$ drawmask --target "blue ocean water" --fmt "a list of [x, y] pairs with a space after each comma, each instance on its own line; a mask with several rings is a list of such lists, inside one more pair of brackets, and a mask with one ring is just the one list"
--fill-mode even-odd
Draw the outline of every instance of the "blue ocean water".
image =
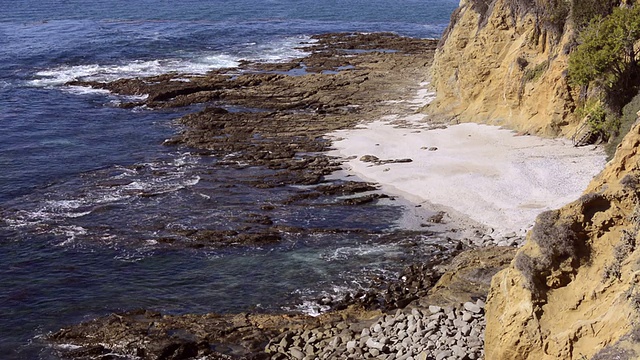
[[[191, 109], [160, 110], [122, 109], [116, 105], [125, 99], [110, 93], [63, 85], [73, 79], [108, 80], [173, 72], [202, 73], [215, 68], [235, 66], [242, 59], [280, 61], [302, 55], [296, 48], [313, 34], [343, 31], [391, 31], [407, 36], [439, 38], [457, 4], [457, 0], [327, 0], [319, 1], [297, 0], [194, 0], [174, 2], [164, 0], [102, 1], [59, 0], [55, 1], [0, 0], [0, 169], [0, 357], [4, 359], [44, 359], [52, 356], [38, 337], [61, 327], [115, 311], [146, 307], [172, 313], [243, 311], [253, 309], [275, 310], [304, 303], [305, 296], [358, 285], [358, 276], [396, 269], [411, 258], [402, 244], [380, 242], [380, 235], [330, 234], [308, 238], [294, 234], [277, 245], [263, 248], [209, 251], [183, 250], [157, 246], [157, 239], [171, 231], [203, 223], [220, 226], [261, 204], [268, 204], [290, 195], [291, 188], [260, 191], [241, 182], [243, 177], [257, 175], [232, 169], [208, 170], [216, 159], [193, 155], [189, 150], [164, 146], [162, 142], [177, 131], [172, 121]], [[334, 228], [365, 228], [373, 234], [392, 227], [400, 212], [397, 207], [370, 205], [357, 210], [313, 208], [277, 209], [272, 216], [278, 224]]]

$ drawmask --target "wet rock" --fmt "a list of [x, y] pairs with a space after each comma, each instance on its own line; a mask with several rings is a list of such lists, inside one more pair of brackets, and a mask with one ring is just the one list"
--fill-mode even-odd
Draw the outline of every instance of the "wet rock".
[[[329, 196], [361, 195], [351, 199], [354, 205], [377, 200], [380, 194], [360, 194], [377, 190], [373, 184], [350, 182], [326, 183], [323, 177], [340, 168], [340, 163], [321, 154], [332, 146], [323, 134], [355, 126], [364, 115], [373, 117], [387, 113], [389, 96], [408, 91], [418, 75], [422, 76], [436, 45], [436, 41], [403, 38], [390, 34], [326, 34], [311, 45], [312, 55], [286, 64], [259, 64], [246, 62], [241, 65], [248, 72], [232, 78], [223, 70], [198, 77], [190, 77], [190, 83], [175, 83], [176, 74], [146, 79], [130, 79], [91, 85], [130, 95], [149, 94], [148, 99], [135, 105], [160, 108], [212, 103], [200, 111], [183, 116], [184, 131], [167, 142], [167, 146], [188, 146], [222, 159], [218, 165], [238, 168], [259, 167], [270, 171], [268, 176], [242, 183], [257, 187], [280, 187], [296, 184], [315, 185], [282, 203], [257, 206], [254, 214], [239, 215], [242, 226], [234, 229], [200, 229], [177, 230], [166, 238], [166, 245], [173, 246], [184, 238], [191, 248], [269, 244], [280, 241], [284, 232], [300, 234], [358, 231], [353, 229], [308, 229], [273, 225], [271, 216], [259, 212], [274, 210], [285, 203], [307, 203]], [[466, 320], [458, 302], [446, 310], [439, 306], [450, 305], [454, 301], [434, 301], [421, 308], [422, 299], [432, 299], [434, 287], [452, 267], [460, 271], [460, 275], [437, 289], [450, 288], [453, 281], [484, 282], [495, 268], [479, 266], [474, 259], [447, 266], [443, 264], [463, 248], [459, 243], [439, 249], [429, 263], [408, 265], [393, 281], [373, 279], [369, 290], [324, 302], [339, 310], [313, 318], [294, 314], [170, 315], [141, 311], [117, 314], [89, 321], [55, 333], [49, 338], [52, 343], [80, 345], [77, 351], [99, 356], [105, 353], [147, 359], [226, 359], [230, 358], [271, 359], [340, 358], [374, 356], [387, 359], [436, 358], [442, 349], [448, 356], [466, 349], [469, 358], [480, 358], [484, 324], [482, 311]], [[366, 159], [376, 164], [411, 162], [411, 158], [379, 160], [374, 156]], [[309, 76], [293, 76], [281, 73], [297, 70], [303, 60]], [[320, 73], [343, 66], [354, 67], [339, 76]], [[406, 242], [406, 251], [412, 251], [419, 245]], [[483, 296], [474, 292], [467, 301]], [[376, 51], [380, 49], [394, 49], [396, 53]], [[355, 55], [349, 49], [366, 50]], [[444, 214], [432, 222], [443, 222]], [[476, 264], [474, 269], [460, 264]], [[383, 244], [386, 235], [378, 234]]]
[[364, 196], [353, 198], [346, 199], [341, 202], [345, 205], [361, 205], [373, 202], [375, 200], [383, 198], [389, 198], [389, 196], [382, 194], [372, 194]]

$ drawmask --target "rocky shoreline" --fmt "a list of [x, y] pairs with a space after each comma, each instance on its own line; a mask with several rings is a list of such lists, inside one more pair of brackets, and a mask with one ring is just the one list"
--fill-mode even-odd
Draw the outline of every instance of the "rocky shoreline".
[[[349, 196], [344, 200], [356, 205], [374, 201], [386, 195], [377, 192], [374, 184], [325, 180], [325, 176], [340, 169], [341, 161], [324, 154], [332, 145], [323, 135], [335, 130], [353, 127], [365, 120], [415, 111], [403, 100], [411, 97], [427, 75], [438, 41], [405, 38], [385, 33], [375, 34], [331, 34], [316, 36], [306, 49], [310, 54], [305, 58], [281, 64], [243, 63], [240, 69], [222, 69], [203, 76], [172, 74], [143, 79], [125, 79], [107, 83], [73, 81], [70, 85], [107, 89], [117, 94], [146, 96], [145, 100], [125, 103], [120, 106], [155, 108], [196, 106], [200, 109], [179, 119], [183, 131], [165, 143], [170, 146], [186, 146], [219, 158], [218, 166], [244, 167], [257, 166], [272, 170], [267, 178], [255, 179], [255, 187], [277, 187], [291, 185], [314, 185], [281, 205], [326, 196]], [[371, 291], [349, 294], [342, 299], [317, 299], [333, 310], [316, 317], [295, 314], [165, 315], [146, 309], [111, 315], [66, 328], [46, 337], [60, 357], [75, 359], [236, 359], [340, 359], [344, 358], [415, 359], [479, 359], [483, 357], [484, 303], [491, 277], [512, 260], [515, 246], [523, 241], [516, 235], [493, 239], [490, 234], [477, 233], [469, 238], [451, 239], [437, 257], [405, 268], [398, 278], [371, 286]], [[231, 230], [197, 229], [183, 236], [188, 238], [187, 247], [232, 246], [278, 242], [282, 232], [302, 232], [315, 230], [275, 227], [268, 217], [258, 215], [253, 217], [252, 228]], [[442, 222], [442, 214], [428, 221]], [[385, 161], [407, 161], [411, 159], [390, 159]], [[173, 244], [177, 240], [168, 238], [165, 242]]]
[[484, 301], [479, 299], [475, 302], [465, 302], [461, 308], [429, 306], [428, 310], [417, 308], [406, 310], [398, 310], [394, 313], [378, 317], [369, 327], [365, 327], [358, 333], [359, 327], [354, 327], [344, 323], [339, 323], [334, 326], [325, 326], [318, 329], [286, 332], [271, 340], [266, 347], [266, 353], [270, 354], [272, 359], [332, 359], [357, 358], [396, 359], [400, 360], [413, 359], [468, 359], [472, 360], [483, 358], [484, 354], [483, 345], [485, 321], [484, 316]]
[[[464, 252], [445, 264], [431, 267], [437, 283], [422, 282], [422, 296], [416, 296], [402, 308], [385, 311], [374, 305], [368, 310], [362, 303], [352, 302], [316, 317], [288, 313], [278, 314], [243, 313], [239, 314], [169, 315], [147, 310], [139, 310], [110, 315], [66, 328], [48, 336], [47, 340], [60, 357], [72, 359], [345, 359], [483, 359], [484, 300], [494, 274], [509, 264], [516, 250], [511, 247], [488, 247]], [[403, 274], [397, 281], [388, 284], [388, 289], [412, 286], [425, 271], [423, 267], [413, 278]]]

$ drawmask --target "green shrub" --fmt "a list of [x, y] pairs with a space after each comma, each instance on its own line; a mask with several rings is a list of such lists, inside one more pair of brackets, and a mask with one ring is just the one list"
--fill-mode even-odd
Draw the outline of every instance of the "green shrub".
[[589, 24], [579, 36], [579, 44], [575, 51], [571, 53], [569, 60], [569, 78], [575, 85], [589, 85], [592, 81], [608, 89], [621, 86], [627, 86], [637, 72], [637, 53], [634, 46], [635, 42], [640, 39], [640, 7], [624, 8], [617, 7], [608, 17], [597, 16], [591, 20]]
[[542, 10], [543, 26], [548, 30], [557, 35], [558, 40], [563, 31], [570, 11], [570, 4], [565, 0], [544, 0], [542, 6], [538, 5]]
[[530, 82], [538, 80], [547, 69], [548, 67], [548, 62], [544, 62], [539, 64], [530, 69], [529, 68], [525, 69], [523, 77], [523, 81], [526, 82]]
[[608, 114], [605, 105], [601, 99], [591, 97], [576, 111], [576, 115], [581, 119], [587, 119], [588, 124], [592, 131], [597, 132], [603, 133], [607, 127], [607, 122]]
[[597, 17], [605, 17], [612, 13], [614, 8], [620, 4], [620, 0], [571, 0], [571, 14], [570, 18], [578, 30], [585, 28], [591, 21], [593, 19]]
[[[611, 141], [619, 134], [621, 126], [621, 120], [617, 113], [609, 108], [605, 102], [601, 97], [593, 97], [588, 99], [583, 105], [579, 106], [576, 112], [577, 117], [581, 119], [586, 119], [588, 125], [591, 131], [599, 136], [602, 141], [609, 142], [605, 146], [605, 151], [608, 153]], [[615, 144], [613, 147], [613, 151], [615, 151]]]
[[[559, 218], [561, 213], [557, 210], [542, 212], [538, 217], [530, 235], [530, 240], [535, 242], [540, 250], [540, 255], [536, 257], [531, 257], [521, 252], [515, 257], [514, 267], [519, 270], [523, 276], [524, 286], [531, 292], [533, 297], [538, 300], [544, 300], [544, 295], [547, 289], [546, 279], [565, 259], [571, 259], [572, 263], [579, 260], [580, 237], [574, 230], [571, 223]], [[566, 285], [569, 280], [567, 274], [563, 274], [560, 286]]]
[[610, 160], [615, 153], [617, 147], [636, 121], [638, 117], [637, 113], [640, 111], [640, 94], [637, 94], [630, 102], [623, 107], [621, 116], [618, 121], [618, 126], [612, 134], [610, 140], [605, 147], [605, 150]]

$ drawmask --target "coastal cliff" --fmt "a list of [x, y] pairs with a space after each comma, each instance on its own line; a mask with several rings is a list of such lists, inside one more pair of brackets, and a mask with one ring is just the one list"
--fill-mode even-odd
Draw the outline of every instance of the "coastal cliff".
[[425, 110], [432, 115], [462, 122], [475, 122], [501, 125], [526, 133], [547, 136], [570, 135], [577, 125], [577, 121], [572, 115], [575, 105], [573, 93], [567, 81], [568, 46], [574, 40], [573, 31], [566, 26], [560, 29], [552, 24], [542, 24], [540, 11], [535, 8], [535, 2], [529, 5], [527, 1], [492, 0], [461, 0], [460, 7], [453, 13], [449, 27], [444, 34], [435, 56], [432, 72], [432, 85], [437, 89], [437, 99]]
[[[636, 286], [640, 277], [640, 251], [636, 250], [640, 228], [640, 124], [636, 122], [617, 149], [615, 156], [603, 172], [594, 179], [579, 199], [559, 209], [542, 213], [509, 267], [494, 276], [487, 303], [487, 326], [485, 336], [486, 359], [627, 359], [640, 358], [640, 290]], [[424, 110], [434, 116], [460, 122], [475, 122], [501, 125], [521, 132], [545, 136], [571, 136], [581, 120], [575, 113], [581, 93], [569, 84], [567, 72], [570, 51], [577, 44], [573, 22], [555, 18], [557, 7], [565, 3], [549, 1], [462, 0], [436, 52], [432, 73], [432, 83], [437, 92], [437, 99]]]
[[608, 359], [621, 354], [628, 358], [639, 358], [640, 290], [637, 285], [640, 274], [640, 252], [636, 248], [640, 226], [640, 201], [638, 192], [640, 181], [640, 124], [636, 124], [618, 148], [616, 155], [601, 174], [592, 181], [582, 197], [560, 209], [543, 213], [539, 217], [524, 246], [520, 249], [510, 267], [500, 272], [493, 278], [487, 308], [486, 353], [488, 359], [584, 359], [589, 358]]

